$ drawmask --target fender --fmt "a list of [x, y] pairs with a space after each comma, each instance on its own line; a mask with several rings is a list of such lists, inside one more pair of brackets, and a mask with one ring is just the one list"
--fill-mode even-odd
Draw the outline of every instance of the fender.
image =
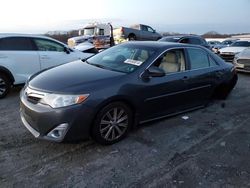
[[2, 66], [0, 66], [0, 72], [3, 72], [4, 73], [9, 77], [12, 84], [16, 81], [15, 80], [11, 72], [6, 68]]

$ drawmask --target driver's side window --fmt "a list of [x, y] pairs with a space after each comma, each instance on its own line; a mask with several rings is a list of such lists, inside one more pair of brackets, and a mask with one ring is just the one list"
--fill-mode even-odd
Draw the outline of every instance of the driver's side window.
[[165, 53], [159, 58], [158, 58], [154, 64], [156, 66], [162, 69], [166, 74], [171, 73], [179, 72], [184, 71], [185, 71], [186, 67], [186, 65], [184, 55], [184, 51], [181, 49], [174, 49], [176, 50], [172, 50], [168, 51]]

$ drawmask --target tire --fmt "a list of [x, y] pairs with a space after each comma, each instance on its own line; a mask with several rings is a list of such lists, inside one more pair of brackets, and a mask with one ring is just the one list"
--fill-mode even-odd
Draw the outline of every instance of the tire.
[[136, 36], [134, 34], [130, 34], [128, 37], [128, 40], [131, 41], [135, 41], [136, 40]]
[[115, 143], [125, 138], [129, 131], [132, 126], [132, 112], [130, 108], [126, 105], [124, 103], [118, 102], [113, 102], [115, 103], [111, 103], [100, 110], [96, 117], [92, 128], [91, 133], [93, 139], [100, 144], [105, 145], [110, 145]]
[[0, 72], [0, 99], [4, 98], [9, 92], [11, 87], [11, 82], [9, 78], [4, 74], [1, 74]]

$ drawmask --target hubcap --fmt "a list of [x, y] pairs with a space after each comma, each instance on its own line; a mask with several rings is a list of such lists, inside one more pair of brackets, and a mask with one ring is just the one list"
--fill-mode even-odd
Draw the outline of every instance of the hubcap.
[[105, 139], [109, 141], [112, 141], [119, 138], [120, 137], [124, 134], [128, 127], [128, 115], [123, 108], [114, 108], [110, 110], [102, 117], [100, 124], [100, 130], [101, 136]]
[[5, 87], [7, 87], [5, 82], [1, 77], [0, 80], [0, 95], [1, 95], [5, 92], [7, 88]]

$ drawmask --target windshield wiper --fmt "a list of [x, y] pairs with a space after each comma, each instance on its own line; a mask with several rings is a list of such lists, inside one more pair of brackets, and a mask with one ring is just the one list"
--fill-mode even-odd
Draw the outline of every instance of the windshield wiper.
[[85, 61], [87, 64], [95, 66], [101, 68], [105, 69], [109, 69], [109, 68], [99, 64], [91, 63], [86, 60]]
[[104, 69], [113, 71], [117, 72], [126, 73], [126, 72], [115, 69], [113, 69], [113, 68], [98, 64], [87, 62], [89, 61], [85, 60], [86, 63], [90, 65], [91, 65]]

